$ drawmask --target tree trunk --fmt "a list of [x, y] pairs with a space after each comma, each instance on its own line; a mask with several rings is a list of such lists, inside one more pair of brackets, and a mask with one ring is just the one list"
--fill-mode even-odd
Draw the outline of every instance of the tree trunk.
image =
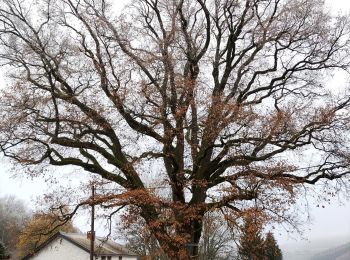
[[[200, 216], [195, 219], [187, 222], [189, 224], [183, 224], [175, 230], [171, 228], [161, 227], [152, 224], [152, 221], [147, 221], [152, 232], [158, 240], [160, 246], [170, 259], [179, 260], [195, 259], [195, 260], [199, 259], [199, 251], [198, 247], [202, 232], [202, 228], [203, 224], [202, 222], [203, 216]], [[177, 222], [180, 223], [185, 223], [183, 222]]]

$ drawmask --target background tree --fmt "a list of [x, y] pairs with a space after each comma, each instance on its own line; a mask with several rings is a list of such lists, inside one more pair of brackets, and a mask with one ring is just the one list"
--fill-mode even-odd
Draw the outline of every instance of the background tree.
[[[254, 207], [265, 213], [269, 221], [288, 220], [288, 207], [295, 202], [302, 185], [306, 187], [346, 177], [349, 172], [348, 139], [348, 115], [349, 97], [346, 92], [333, 95], [324, 78], [337, 70], [347, 70], [349, 63], [349, 17], [332, 17], [324, 9], [323, 2], [316, 0], [194, 0], [137, 0], [119, 17], [115, 17], [111, 4], [107, 1], [77, 0], [56, 0], [26, 1], [0, 0], [0, 55], [2, 62], [8, 68], [8, 85], [1, 93], [0, 146], [3, 153], [35, 174], [45, 171], [47, 166], [74, 166], [85, 171], [88, 175], [95, 174], [120, 186], [103, 201], [110, 200], [110, 207], [133, 205], [137, 210], [132, 211], [142, 217], [166, 254], [172, 259], [184, 259], [198, 255], [198, 245], [202, 235], [203, 217], [207, 212], [221, 210], [228, 221], [237, 221], [247, 209]], [[317, 154], [311, 161], [309, 154]]]
[[31, 253], [51, 236], [58, 231], [69, 232], [77, 232], [78, 230], [73, 226], [72, 222], [63, 222], [58, 218], [56, 214], [50, 213], [35, 213], [26, 225], [24, 229], [19, 237], [17, 247], [18, 253], [20, 258], [25, 256]]
[[9, 255], [6, 247], [4, 243], [0, 240], [0, 260], [9, 259]]
[[265, 239], [264, 243], [265, 253], [267, 257], [267, 260], [281, 260], [283, 259], [282, 254], [282, 252], [277, 243], [274, 237], [272, 232], [268, 232]]
[[263, 227], [260, 221], [256, 218], [252, 216], [246, 216], [242, 227], [240, 236], [239, 240], [238, 253], [238, 260], [267, 260], [267, 251], [266, 251], [264, 238], [262, 233], [263, 231]]
[[25, 205], [23, 201], [13, 196], [6, 196], [1, 198], [0, 199], [0, 241], [2, 241], [7, 249], [12, 253], [15, 251], [17, 242], [18, 242], [18, 238], [26, 223], [30, 217], [30, 213], [28, 209]]
[[121, 239], [126, 239], [127, 242], [126, 246], [131, 250], [139, 255], [141, 259], [148, 260], [167, 260], [169, 259], [161, 248], [157, 240], [147, 227], [146, 223], [142, 219], [138, 219], [138, 221], [134, 221], [125, 225], [121, 228], [122, 234]]
[[232, 230], [227, 224], [223, 218], [219, 213], [216, 212], [205, 215], [203, 219], [203, 233], [199, 245], [199, 260], [224, 260], [235, 259], [236, 251], [237, 251], [235, 246], [234, 235], [232, 234]]

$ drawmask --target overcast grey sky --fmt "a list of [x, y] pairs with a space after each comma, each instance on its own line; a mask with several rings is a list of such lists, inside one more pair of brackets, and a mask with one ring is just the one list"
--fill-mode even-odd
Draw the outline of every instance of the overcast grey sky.
[[[344, 200], [341, 206], [338, 201], [334, 201], [331, 205], [329, 205], [324, 208], [313, 205], [310, 206], [310, 212], [313, 220], [311, 224], [305, 226], [305, 230], [304, 237], [312, 241], [324, 238], [337, 238], [339, 241], [350, 242], [350, 202]], [[52, 186], [47, 184], [43, 179], [36, 179], [14, 178], [12, 173], [10, 173], [10, 166], [2, 161], [0, 161], [0, 196], [8, 194], [13, 194], [27, 202], [32, 206], [36, 196], [43, 194], [53, 188]], [[350, 0], [327, 0], [326, 3], [334, 12], [338, 12], [340, 10], [347, 13], [350, 8]], [[275, 234], [281, 244], [285, 243], [289, 241], [294, 241], [283, 230], [279, 234]], [[129, 0], [118, 0], [118, 7], [121, 7], [125, 3]], [[343, 84], [336, 78], [331, 82], [337, 82], [337, 84]], [[300, 236], [296, 238], [300, 241]], [[300, 245], [305, 242], [299, 242]], [[304, 212], [299, 213], [304, 214]]]

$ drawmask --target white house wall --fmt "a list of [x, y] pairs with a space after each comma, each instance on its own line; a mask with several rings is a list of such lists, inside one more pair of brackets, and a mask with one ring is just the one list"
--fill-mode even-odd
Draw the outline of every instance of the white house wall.
[[[89, 253], [73, 244], [65, 239], [58, 237], [53, 241], [40, 250], [36, 255], [30, 258], [30, 260], [89, 260]], [[126, 259], [123, 256], [123, 260]]]
[[[35, 255], [30, 258], [30, 260], [89, 260], [90, 256], [88, 252], [82, 249], [65, 239], [60, 237], [58, 237], [43, 248]], [[135, 256], [122, 256], [122, 260], [136, 260], [139, 259]], [[111, 260], [119, 260], [119, 256], [113, 256]], [[99, 260], [102, 257], [95, 258]]]
[[[122, 260], [137, 260], [138, 258], [134, 256], [124, 256], [123, 255]], [[118, 257], [114, 257], [114, 258], [111, 259], [113, 260], [119, 260], [119, 258]]]
[[[122, 256], [122, 260], [138, 260], [138, 258], [134, 256]], [[114, 256], [110, 259], [113, 260], [119, 260], [119, 256]], [[97, 260], [101, 260], [101, 256], [100, 258], [99, 256]]]

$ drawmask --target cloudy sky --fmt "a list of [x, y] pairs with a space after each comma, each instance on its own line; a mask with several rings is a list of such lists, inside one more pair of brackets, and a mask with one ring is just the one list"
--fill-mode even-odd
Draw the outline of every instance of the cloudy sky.
[[[338, 241], [350, 242], [350, 202], [345, 200], [339, 201], [337, 200], [328, 205], [324, 208], [313, 205], [310, 206], [310, 211], [312, 220], [310, 224], [305, 225], [304, 237], [310, 241], [314, 241], [318, 239], [329, 238], [337, 238]], [[29, 205], [33, 206], [35, 197], [53, 189], [42, 179], [35, 179], [15, 178], [11, 172], [10, 174], [10, 165], [6, 163], [2, 159], [0, 166], [0, 196], [8, 194], [13, 194], [26, 201]], [[341, 11], [346, 13], [350, 8], [350, 1], [346, 0], [330, 0], [325, 3], [335, 12]], [[282, 230], [277, 235], [280, 243], [285, 243], [289, 241], [294, 241], [296, 244], [301, 237], [295, 236], [291, 236]], [[122, 6], [122, 4], [128, 2], [128, 0], [118, 0], [118, 5]], [[337, 78], [332, 81], [336, 82]]]

